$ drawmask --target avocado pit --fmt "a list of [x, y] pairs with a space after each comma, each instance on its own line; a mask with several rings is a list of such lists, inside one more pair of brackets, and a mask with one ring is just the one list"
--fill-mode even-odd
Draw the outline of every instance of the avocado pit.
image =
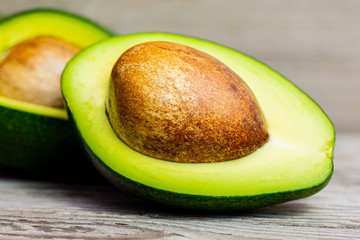
[[109, 91], [107, 110], [110, 123], [114, 131], [120, 139], [132, 148], [146, 155], [160, 159], [171, 161], [189, 163], [205, 163], [226, 161], [243, 157], [253, 152], [265, 144], [269, 137], [264, 116], [253, 93], [243, 80], [224, 64], [213, 57], [196, 49], [181, 44], [166, 42], [147, 42], [132, 47], [121, 55], [112, 70]]
[[78, 46], [56, 37], [48, 36], [38, 36], [19, 43], [11, 48], [0, 63], [0, 95], [11, 98], [36, 104], [52, 107], [63, 108], [63, 103], [60, 86], [60, 80], [62, 71], [69, 60], [77, 53], [81, 50]]

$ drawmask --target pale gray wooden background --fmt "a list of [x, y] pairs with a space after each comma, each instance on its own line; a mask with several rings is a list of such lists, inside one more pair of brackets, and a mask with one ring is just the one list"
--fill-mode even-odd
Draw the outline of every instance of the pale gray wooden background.
[[317, 101], [330, 117], [339, 131], [360, 131], [360, 1], [354, 0], [220, 0], [88, 0], [0, 0], [0, 11], [4, 14], [10, 14], [20, 10], [38, 7], [54, 7], [71, 11], [89, 17], [121, 34], [154, 31], [165, 31], [190, 35], [211, 40], [244, 52], [266, 63], [287, 77]]

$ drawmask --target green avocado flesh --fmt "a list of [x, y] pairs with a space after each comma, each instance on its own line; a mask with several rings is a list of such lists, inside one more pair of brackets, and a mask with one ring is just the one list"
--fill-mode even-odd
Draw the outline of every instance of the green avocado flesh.
[[[214, 211], [250, 209], [274, 204], [309, 196], [321, 190], [330, 180], [333, 170], [333, 150], [335, 139], [334, 127], [329, 119], [316, 103], [289, 81], [272, 69], [250, 57], [221, 45], [189, 37], [164, 33], [144, 33], [111, 38], [88, 48], [70, 61], [62, 76], [62, 90], [69, 114], [74, 122], [86, 149], [96, 166], [111, 182], [140, 196], [165, 204], [190, 209]], [[120, 140], [114, 132], [105, 111], [108, 92], [110, 74], [115, 63], [121, 54], [132, 46], [148, 41], [165, 41], [183, 44], [207, 53], [221, 61], [241, 77], [253, 91], [266, 118], [270, 138], [266, 144], [249, 155], [242, 158], [225, 162], [211, 163], [178, 163], [152, 158], [135, 151]]]
[[[46, 171], [50, 168], [57, 168], [60, 166], [68, 166], [68, 162], [81, 154], [77, 149], [78, 144], [73, 135], [73, 128], [67, 119], [66, 111], [62, 109], [43, 106], [0, 96], [0, 165], [8, 169], [24, 171]], [[4, 58], [8, 50], [13, 46], [25, 40], [38, 36], [51, 36], [60, 38], [83, 48], [113, 35], [112, 33], [88, 20], [68, 13], [56, 10], [44, 9], [30, 10], [32, 11], [21, 12], [3, 19], [0, 22], [0, 63]]]

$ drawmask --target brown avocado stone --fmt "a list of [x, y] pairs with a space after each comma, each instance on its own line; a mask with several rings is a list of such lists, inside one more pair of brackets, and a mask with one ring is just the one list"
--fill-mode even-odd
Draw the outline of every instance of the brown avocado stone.
[[80, 47], [59, 38], [50, 36], [38, 36], [21, 42], [10, 49], [0, 63], [0, 95], [11, 98], [36, 104], [52, 107], [63, 108], [63, 102], [60, 85], [61, 74], [68, 61], [77, 53], [81, 50]]
[[242, 79], [223, 63], [208, 54], [185, 45], [169, 42], [158, 41], [142, 43], [132, 47], [122, 54], [112, 69], [107, 110], [110, 122], [117, 136], [130, 147], [146, 155], [160, 159], [171, 161], [189, 163], [201, 163], [218, 162], [241, 158], [253, 152], [264, 145], [269, 137], [264, 116], [255, 96], [251, 90]]

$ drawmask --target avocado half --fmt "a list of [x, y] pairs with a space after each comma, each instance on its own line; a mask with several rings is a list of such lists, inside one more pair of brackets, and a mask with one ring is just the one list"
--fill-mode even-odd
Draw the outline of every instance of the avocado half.
[[[164, 33], [144, 33], [114, 37], [90, 47], [73, 58], [64, 70], [62, 81], [62, 90], [69, 116], [75, 124], [84, 146], [95, 165], [104, 176], [113, 183], [139, 196], [164, 204], [194, 210], [219, 211], [251, 209], [284, 202], [309, 196], [319, 191], [327, 185], [333, 173], [333, 151], [335, 139], [335, 132], [332, 123], [319, 106], [287, 79], [267, 66], [244, 54], [214, 43], [190, 37]], [[134, 150], [122, 142], [113, 131], [106, 113], [106, 105], [111, 71], [119, 56], [132, 46], [149, 41], [165, 41], [183, 44], [207, 53], [221, 61], [241, 77], [254, 93], [265, 116], [270, 137], [266, 144], [249, 155], [235, 160], [213, 163], [180, 163], [161, 160], [147, 156]]]
[[[77, 150], [78, 144], [74, 138], [73, 129], [67, 118], [66, 110], [62, 109], [38, 105], [9, 98], [0, 95], [0, 166], [9, 170], [32, 172], [33, 171], [46, 171], [51, 168], [56, 169], [60, 166], [64, 168], [68, 167], [74, 156], [81, 157], [81, 151]], [[36, 9], [18, 13], [5, 18], [0, 21], [0, 63], [5, 56], [7, 51], [13, 46], [25, 40], [39, 36], [51, 36], [60, 38], [83, 48], [113, 35], [111, 32], [96, 24], [87, 19], [66, 12], [49, 9]]]

